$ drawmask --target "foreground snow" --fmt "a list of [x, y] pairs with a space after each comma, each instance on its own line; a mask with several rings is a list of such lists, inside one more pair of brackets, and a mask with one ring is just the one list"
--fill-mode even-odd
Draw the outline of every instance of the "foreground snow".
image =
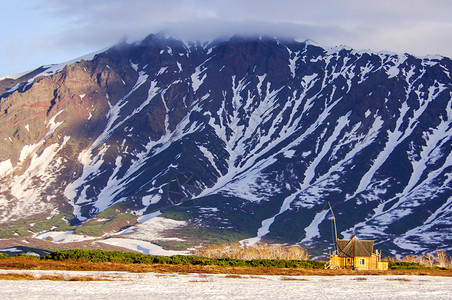
[[37, 277], [45, 275], [55, 275], [67, 278], [78, 276], [86, 276], [102, 279], [106, 281], [49, 281], [45, 280], [27, 281], [20, 281], [0, 280], [0, 299], [118, 299], [124, 298], [143, 299], [260, 299], [293, 299], [297, 298], [308, 299], [348, 299], [352, 297], [358, 299], [452, 299], [450, 288], [452, 284], [452, 277], [408, 276], [295, 276], [291, 277], [281, 276], [260, 276], [212, 274], [169, 274], [110, 272], [35, 271], [5, 270], [0, 270], [0, 274], [17, 273], [27, 273]]

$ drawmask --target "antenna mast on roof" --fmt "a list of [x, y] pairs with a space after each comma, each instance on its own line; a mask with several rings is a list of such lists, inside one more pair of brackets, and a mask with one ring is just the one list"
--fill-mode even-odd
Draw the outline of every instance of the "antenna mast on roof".
[[328, 201], [329, 206], [333, 217], [334, 224], [335, 236], [335, 240], [334, 242], [337, 247], [337, 233], [336, 222], [333, 210], [332, 209], [330, 202]]

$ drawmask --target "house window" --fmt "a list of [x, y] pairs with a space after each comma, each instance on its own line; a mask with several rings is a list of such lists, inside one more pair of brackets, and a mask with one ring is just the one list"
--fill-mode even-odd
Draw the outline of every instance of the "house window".
[[363, 265], [365, 265], [365, 259], [363, 258], [360, 259], [360, 264]]

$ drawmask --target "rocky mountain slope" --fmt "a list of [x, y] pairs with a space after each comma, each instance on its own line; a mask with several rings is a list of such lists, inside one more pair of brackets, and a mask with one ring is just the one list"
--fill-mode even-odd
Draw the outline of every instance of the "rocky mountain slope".
[[437, 56], [420, 58], [405, 54], [356, 51], [343, 47], [325, 49], [312, 43], [262, 38], [234, 37], [209, 43], [188, 43], [151, 34], [141, 42], [120, 45], [73, 63], [43, 67], [20, 78], [7, 78], [0, 81], [0, 220], [6, 237], [19, 224], [26, 224], [12, 236], [31, 234], [40, 230], [32, 227], [50, 221], [54, 230], [90, 224], [99, 212], [115, 210], [125, 215], [139, 216], [161, 211], [165, 217], [186, 222], [172, 235], [197, 237], [198, 241], [239, 240], [296, 243], [322, 251], [332, 244], [331, 216], [327, 202], [332, 203], [341, 236], [347, 237], [354, 233], [362, 239], [375, 239], [380, 248], [396, 253], [420, 252], [441, 249], [452, 250], [452, 156], [451, 151], [452, 121], [452, 60]]

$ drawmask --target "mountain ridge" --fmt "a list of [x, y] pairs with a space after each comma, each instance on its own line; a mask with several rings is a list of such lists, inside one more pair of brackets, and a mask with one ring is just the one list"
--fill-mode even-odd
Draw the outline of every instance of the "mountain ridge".
[[46, 70], [47, 74], [23, 81], [17, 88], [0, 96], [0, 136], [6, 142], [0, 149], [3, 223], [43, 213], [71, 205], [76, 218], [83, 223], [115, 204], [123, 203], [128, 211], [140, 215], [162, 210], [168, 214], [183, 214], [194, 228], [210, 231], [228, 230], [242, 237], [323, 247], [330, 239], [328, 201], [333, 203], [342, 235], [350, 235], [353, 231], [365, 238], [373, 238], [395, 253], [452, 247], [449, 236], [452, 200], [450, 194], [451, 154], [451, 60], [444, 57], [417, 58], [411, 55], [357, 51], [340, 47], [327, 49], [308, 43], [267, 38], [254, 39], [238, 37], [206, 44], [191, 44], [151, 34], [140, 43], [119, 45], [94, 55], [92, 59]]

